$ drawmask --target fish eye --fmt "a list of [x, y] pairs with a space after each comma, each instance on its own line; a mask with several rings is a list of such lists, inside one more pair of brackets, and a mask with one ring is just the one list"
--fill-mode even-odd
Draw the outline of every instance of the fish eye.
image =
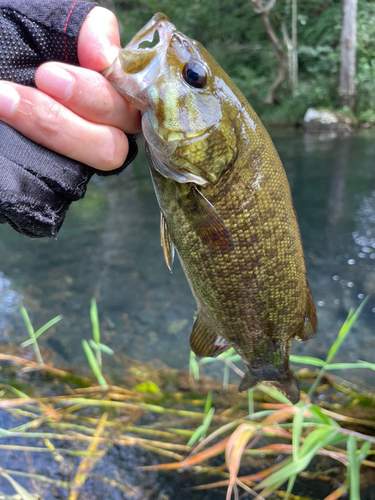
[[208, 78], [208, 73], [206, 67], [201, 63], [197, 61], [190, 61], [185, 64], [182, 70], [182, 76], [187, 84], [195, 88], [202, 88], [206, 85]]

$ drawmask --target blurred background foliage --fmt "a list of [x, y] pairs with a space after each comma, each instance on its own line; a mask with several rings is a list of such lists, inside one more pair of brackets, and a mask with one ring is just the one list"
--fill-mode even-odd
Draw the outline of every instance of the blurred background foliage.
[[[250, 0], [102, 0], [101, 4], [114, 10], [121, 25], [122, 44], [126, 44], [139, 29], [156, 12], [161, 11], [168, 15], [179, 30], [202, 43], [212, 54], [229, 74], [264, 121], [270, 125], [295, 125], [300, 123], [308, 107], [340, 109], [338, 88], [340, 57], [340, 39], [342, 24], [342, 6], [340, 0], [297, 0], [297, 24], [298, 83], [293, 93], [288, 77], [277, 91], [274, 105], [268, 105], [263, 102], [271, 85], [276, 79], [279, 66], [279, 59], [275, 47], [268, 38], [260, 15], [254, 11], [254, 3]], [[358, 0], [357, 29], [357, 70], [356, 79], [357, 93], [354, 114], [363, 122], [375, 121], [375, 0]], [[278, 0], [268, 15], [276, 36], [283, 42], [282, 29], [283, 23], [290, 37], [292, 18], [292, 0]]]

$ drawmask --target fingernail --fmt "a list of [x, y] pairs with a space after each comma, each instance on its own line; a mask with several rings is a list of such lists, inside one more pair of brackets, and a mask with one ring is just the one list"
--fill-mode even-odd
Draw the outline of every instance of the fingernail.
[[20, 101], [20, 97], [17, 91], [9, 84], [0, 81], [0, 117], [6, 119], [10, 118], [13, 113], [16, 109]]
[[39, 89], [60, 100], [64, 100], [70, 97], [73, 91], [74, 79], [72, 75], [57, 64], [51, 63], [42, 67], [37, 73], [36, 78], [36, 82]]

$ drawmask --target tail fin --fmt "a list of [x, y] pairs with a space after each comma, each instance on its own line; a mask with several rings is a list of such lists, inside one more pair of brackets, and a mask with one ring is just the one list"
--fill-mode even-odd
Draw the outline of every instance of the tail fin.
[[252, 369], [251, 367], [247, 366], [248, 370], [245, 374], [239, 386], [239, 392], [241, 392], [252, 388], [262, 381], [270, 382], [294, 404], [298, 403], [300, 397], [300, 393], [297, 379], [294, 373], [290, 369], [280, 373], [276, 368], [270, 365], [257, 370]]

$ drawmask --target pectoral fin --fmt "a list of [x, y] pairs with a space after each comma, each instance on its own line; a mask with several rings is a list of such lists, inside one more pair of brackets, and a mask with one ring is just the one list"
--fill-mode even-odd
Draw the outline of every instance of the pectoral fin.
[[311, 293], [310, 289], [308, 286], [307, 301], [305, 319], [302, 331], [300, 334], [295, 337], [299, 342], [304, 342], [309, 340], [315, 336], [317, 329], [317, 319], [315, 307]]
[[230, 233], [214, 207], [203, 195], [194, 184], [187, 195], [179, 200], [180, 205], [186, 216], [192, 224], [196, 233], [198, 234], [202, 241], [213, 248], [234, 249], [234, 244]]
[[190, 340], [190, 347], [197, 356], [202, 357], [215, 357], [217, 356], [229, 348], [229, 345], [220, 345], [216, 343], [219, 336], [217, 332], [213, 328], [202, 314], [199, 314], [194, 324]]
[[172, 269], [174, 258], [174, 254], [175, 248], [172, 240], [164, 217], [162, 212], [160, 210], [160, 229], [161, 245], [163, 249], [164, 257], [168, 268], [172, 273]]

